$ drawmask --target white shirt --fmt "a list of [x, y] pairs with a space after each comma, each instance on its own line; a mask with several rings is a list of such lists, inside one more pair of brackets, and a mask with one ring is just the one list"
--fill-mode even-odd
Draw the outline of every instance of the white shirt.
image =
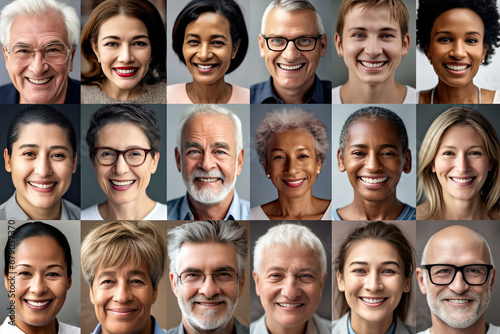
[[[404, 86], [407, 88], [405, 97], [403, 103], [404, 104], [416, 104], [417, 102], [417, 93], [415, 89], [409, 86]], [[337, 86], [332, 89], [332, 104], [342, 104], [340, 93], [340, 88], [343, 86]]]
[[[144, 217], [140, 220], [167, 220], [167, 205], [156, 202], [155, 207]], [[81, 211], [81, 220], [104, 220], [100, 214], [98, 209], [98, 205], [96, 204]]]
[[[14, 325], [13, 326], [10, 322], [10, 318], [7, 316], [5, 320], [1, 326], [0, 327], [0, 334], [25, 334], [24, 332]], [[80, 328], [58, 321], [59, 327], [58, 334], [80, 334], [81, 332]]]

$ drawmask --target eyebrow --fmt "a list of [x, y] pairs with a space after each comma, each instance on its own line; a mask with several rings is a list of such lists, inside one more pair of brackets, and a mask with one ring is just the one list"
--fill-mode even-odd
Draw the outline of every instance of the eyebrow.
[[[452, 35], [456, 34], [450, 31], [439, 31], [435, 33], [434, 36], [440, 34], [444, 34]], [[476, 31], [472, 31], [464, 33], [467, 35], [477, 35], [482, 36], [482, 34], [480, 32]]]
[[[382, 144], [384, 145], [380, 145], [378, 148], [382, 149], [389, 148], [399, 149], [399, 147], [395, 145], [389, 144]], [[352, 144], [354, 145], [350, 145], [349, 148], [368, 148], [368, 145], [362, 144]]]
[[[121, 38], [117, 36], [111, 35], [107, 36], [104, 36], [101, 40], [109, 39], [113, 39], [120, 40]], [[148, 39], [150, 38], [146, 35], [139, 35], [132, 37], [132, 41], [133, 40], [144, 38]]]
[[[210, 145], [210, 148], [223, 148], [229, 150], [230, 150], [230, 145], [224, 142], [215, 142]], [[196, 142], [191, 142], [189, 141], [184, 144], [184, 148], [199, 148], [197, 149], [203, 150], [203, 148], [200, 144]]]
[[[227, 265], [229, 266], [222, 266], [216, 267], [213, 271], [213, 272], [224, 271], [235, 271], [236, 273], [236, 269], [231, 266]], [[200, 269], [191, 267], [188, 267], [184, 269], [180, 272], [198, 272], [202, 273], [204, 272]]]
[[[50, 150], [54, 150], [61, 149], [65, 150], [69, 152], [70, 151], [68, 147], [61, 145], [54, 145], [49, 147]], [[18, 149], [29, 148], [40, 148], [40, 146], [35, 144], [24, 144], [20, 146], [19, 145]]]
[[[301, 147], [297, 149], [295, 150], [297, 151], [311, 151], [307, 148]], [[270, 151], [272, 152], [277, 151], [284, 151], [284, 149], [280, 148], [274, 148]]]
[[[128, 276], [132, 276], [136, 275], [140, 276], [145, 279], [148, 276], [143, 271], [139, 270], [132, 270], [127, 273]], [[99, 274], [96, 278], [98, 278], [98, 279], [105, 276], [114, 276], [116, 275], [116, 271], [109, 270], [111, 271], [104, 271]]]
[[[394, 265], [400, 268], [400, 265], [395, 261], [385, 261], [380, 264], [382, 265]], [[368, 265], [368, 262], [358, 261], [354, 261], [348, 265], [350, 266], [348, 267], [355, 265]]]
[[[224, 38], [222, 39], [227, 40], [227, 37], [224, 35], [220, 34], [210, 35], [210, 39], [219, 38]], [[200, 35], [191, 33], [189, 33], [185, 36], [188, 37], [192, 37], [196, 38], [201, 39]]]
[[[393, 28], [389, 27], [385, 27], [378, 30], [379, 31], [389, 31], [398, 32], [398, 29]], [[349, 28], [348, 31], [359, 30], [364, 31], [368, 31], [368, 29], [363, 27], [351, 27], [353, 28]]]
[[[457, 149], [457, 147], [452, 145], [449, 145], [445, 146], [441, 146], [440, 149]], [[467, 149], [471, 149], [478, 148], [485, 149], [484, 146], [479, 145], [475, 145], [473, 146], [467, 147]]]
[[[14, 268], [22, 267], [33, 268], [33, 266], [28, 264], [24, 264], [20, 263], [22, 264], [17, 264]], [[49, 265], [45, 268], [51, 269], [49, 268], [57, 267], [61, 268], [63, 271], [64, 269], [61, 265], [57, 264], [51, 264], [53, 265]]]
[[[266, 269], [266, 272], [275, 271], [285, 271], [285, 269], [281, 267], [277, 266], [273, 266]], [[299, 268], [299, 269], [295, 271], [295, 273], [299, 273], [309, 271], [315, 272], [316, 270], [313, 268], [305, 267], [303, 268]]]

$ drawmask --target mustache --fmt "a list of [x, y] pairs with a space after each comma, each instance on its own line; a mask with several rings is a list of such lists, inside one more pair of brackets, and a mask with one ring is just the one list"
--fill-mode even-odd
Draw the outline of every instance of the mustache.
[[468, 291], [467, 293], [461, 294], [452, 293], [448, 292], [438, 297], [442, 300], [449, 299], [466, 299], [478, 301], [481, 301], [481, 297], [480, 294], [472, 291]]
[[223, 173], [219, 170], [214, 169], [214, 170], [207, 171], [198, 168], [191, 173], [190, 177], [190, 181], [193, 182], [197, 178], [220, 178], [223, 182], [225, 181], [225, 177]]
[[224, 295], [215, 295], [211, 298], [207, 298], [206, 296], [199, 294], [189, 299], [189, 301], [191, 304], [197, 302], [226, 302], [226, 303], [230, 302], [230, 298]]

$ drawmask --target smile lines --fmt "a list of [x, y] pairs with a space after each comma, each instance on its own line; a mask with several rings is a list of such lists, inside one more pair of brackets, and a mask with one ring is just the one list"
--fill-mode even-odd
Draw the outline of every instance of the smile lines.
[[359, 178], [364, 182], [372, 184], [375, 184], [384, 182], [388, 180], [388, 177], [377, 178], [373, 178], [361, 177]]
[[297, 70], [303, 67], [304, 65], [305, 64], [291, 65], [278, 64], [279, 67], [285, 70]]
[[373, 62], [359, 61], [364, 67], [371, 68], [377, 68], [381, 67], [387, 63], [387, 61], [379, 62]]
[[48, 189], [53, 187], [56, 183], [44, 184], [37, 183], [33, 182], [27, 182], [32, 186], [33, 186], [37, 188], [44, 189]]

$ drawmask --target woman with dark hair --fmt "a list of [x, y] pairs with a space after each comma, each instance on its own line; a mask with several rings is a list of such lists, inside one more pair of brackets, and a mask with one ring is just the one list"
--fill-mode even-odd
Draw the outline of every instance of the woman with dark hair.
[[107, 200], [100, 204], [96, 204], [82, 211], [82, 220], [113, 220], [117, 219], [130, 220], [165, 220], [167, 216], [167, 206], [153, 200], [146, 193], [151, 177], [156, 171], [160, 155], [160, 144], [161, 140], [158, 120], [154, 112], [142, 106], [126, 104], [115, 105], [111, 104], [101, 107], [91, 116], [86, 137], [90, 159], [93, 164], [100, 187], [107, 196]]
[[58, 321], [56, 317], [64, 304], [67, 292], [72, 284], [72, 263], [71, 250], [67, 239], [61, 231], [50, 225], [38, 221], [24, 224], [15, 229], [9, 237], [4, 250], [4, 278], [7, 283], [8, 278], [14, 277], [15, 287], [10, 287], [16, 291], [9, 295], [11, 305], [15, 305], [15, 314], [8, 316], [0, 327], [0, 333], [10, 334], [25, 333], [30, 334], [43, 333], [74, 334], [81, 333], [79, 328]]
[[0, 219], [17, 219], [24, 220], [33, 219], [56, 220], [80, 220], [80, 208], [62, 197], [71, 185], [72, 175], [76, 172], [77, 166], [76, 140], [74, 128], [67, 116], [48, 105], [34, 105], [28, 107], [17, 114], [9, 126], [7, 137], [7, 146], [4, 150], [5, 170], [10, 173], [16, 191], [10, 199], [0, 205]]
[[332, 333], [339, 334], [358, 333], [356, 334], [375, 333], [409, 334], [415, 333], [415, 329], [408, 326], [403, 322], [407, 315], [411, 292], [411, 280], [415, 266], [414, 251], [412, 246], [398, 226], [380, 221], [376, 221], [358, 227], [351, 232], [340, 246], [334, 264], [336, 269], [337, 287], [339, 291], [341, 318], [333, 322]]
[[421, 91], [419, 95], [419, 103], [465, 104], [500, 103], [500, 92], [477, 87], [473, 81], [481, 65], [488, 65], [491, 57], [500, 43], [500, 17], [497, 7], [496, 0], [419, 0], [417, 23], [417, 43], [421, 51], [424, 52], [438, 77], [438, 85], [430, 90]]
[[88, 69], [82, 72], [82, 103], [102, 104], [107, 103], [155, 103], [160, 104], [166, 102], [166, 86], [165, 82], [166, 68], [166, 36], [164, 24], [158, 11], [153, 4], [146, 0], [106, 0], [98, 5], [93, 11], [82, 30], [81, 39], [82, 53], [88, 64]]
[[249, 103], [249, 90], [225, 82], [224, 75], [230, 73], [240, 65], [246, 54], [248, 47], [248, 35], [242, 11], [234, 0], [192, 0], [184, 8], [176, 19], [172, 33], [172, 47], [182, 63], [186, 65], [193, 78], [193, 82], [171, 85], [167, 87], [167, 103], [185, 104], [200, 103]]

